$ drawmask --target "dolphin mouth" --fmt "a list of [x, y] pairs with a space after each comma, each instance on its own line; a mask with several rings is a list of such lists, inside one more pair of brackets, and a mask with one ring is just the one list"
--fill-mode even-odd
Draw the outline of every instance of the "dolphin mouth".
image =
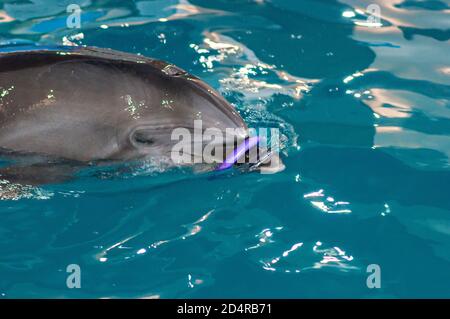
[[224, 170], [229, 168], [236, 164], [239, 159], [248, 151], [252, 148], [258, 145], [259, 141], [259, 137], [255, 136], [257, 137], [251, 137], [247, 138], [239, 145], [237, 147], [233, 152], [226, 157], [224, 162], [220, 164], [217, 168], [217, 170]]
[[[272, 150], [265, 149], [261, 156], [257, 156], [257, 160], [253, 162], [245, 163], [245, 165], [241, 165], [241, 170], [243, 166], [243, 169], [249, 171], [254, 171], [258, 170], [262, 173], [266, 173], [269, 174], [278, 172], [284, 170], [285, 167], [276, 151]], [[260, 139], [257, 135], [253, 137], [248, 137], [240, 144], [234, 149], [234, 151], [227, 156], [223, 163], [219, 164], [215, 171], [222, 171], [228, 169], [237, 164], [240, 164], [240, 159], [248, 154], [254, 147], [259, 154], [259, 145]]]

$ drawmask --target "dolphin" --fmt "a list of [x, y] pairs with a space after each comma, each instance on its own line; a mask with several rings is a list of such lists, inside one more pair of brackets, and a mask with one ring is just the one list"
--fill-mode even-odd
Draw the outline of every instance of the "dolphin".
[[[54, 173], [56, 165], [53, 159], [84, 164], [94, 163], [131, 161], [149, 157], [158, 158], [170, 158], [170, 152], [176, 142], [170, 137], [174, 128], [184, 128], [192, 132], [194, 120], [201, 120], [203, 128], [212, 127], [224, 131], [228, 128], [239, 128], [236, 144], [248, 138], [248, 128], [238, 112], [217, 92], [204, 82], [175, 65], [162, 61], [138, 55], [95, 47], [35, 47], [0, 53], [0, 148], [9, 154], [33, 154], [36, 158], [45, 159], [17, 164], [0, 170], [0, 175], [10, 177], [20, 175], [29, 183], [55, 182]], [[41, 178], [33, 178], [37, 171], [41, 171]]]

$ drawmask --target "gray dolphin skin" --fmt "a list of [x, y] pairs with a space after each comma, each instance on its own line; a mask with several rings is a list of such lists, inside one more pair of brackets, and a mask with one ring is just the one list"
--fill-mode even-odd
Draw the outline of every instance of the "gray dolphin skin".
[[35, 49], [0, 53], [0, 148], [13, 152], [38, 154], [80, 162], [87, 162], [108, 160], [125, 161], [148, 157], [169, 156], [175, 142], [170, 139], [173, 129], [182, 127], [192, 131], [194, 120], [202, 120], [203, 127], [215, 127], [223, 131], [227, 128], [243, 128], [242, 140], [246, 137], [247, 126], [232, 106], [212, 88], [196, 77], [169, 63], [141, 56], [111, 50], [88, 47], [60, 47], [51, 49]]

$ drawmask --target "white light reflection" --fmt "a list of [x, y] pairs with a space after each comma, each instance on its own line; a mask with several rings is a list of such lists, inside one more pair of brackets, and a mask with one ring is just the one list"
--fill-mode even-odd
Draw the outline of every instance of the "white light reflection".
[[347, 214], [352, 212], [350, 208], [348, 208], [349, 202], [345, 201], [336, 201], [333, 197], [329, 196], [325, 196], [323, 189], [319, 189], [321, 190], [302, 195], [306, 199], [311, 199], [310, 202], [312, 206], [318, 209], [323, 212], [330, 214]]
[[391, 211], [390, 207], [386, 202], [384, 205], [384, 210], [381, 214], [381, 216], [385, 216], [391, 213]]
[[[318, 241], [312, 245], [312, 249], [306, 249], [305, 244], [303, 243], [295, 243], [290, 249], [286, 250], [279, 256], [269, 258], [265, 258], [258, 260], [262, 264], [262, 268], [268, 271], [288, 273], [299, 273], [306, 270], [317, 270], [325, 267], [338, 269], [341, 271], [357, 270], [359, 268], [349, 263], [354, 261], [354, 257], [346, 253], [347, 252], [338, 246], [324, 247], [324, 243]], [[298, 249], [303, 248], [301, 252]], [[297, 250], [298, 252], [294, 254]]]
[[[199, 55], [198, 60], [206, 72], [213, 72], [216, 64], [222, 66], [230, 66], [231, 73], [220, 80], [225, 90], [236, 90], [246, 95], [248, 99], [254, 98], [259, 100], [268, 98], [275, 94], [285, 94], [297, 99], [301, 98], [303, 94], [311, 90], [311, 85], [319, 80], [307, 79], [294, 76], [283, 70], [277, 70], [275, 66], [264, 63], [248, 48], [230, 37], [214, 32], [207, 32], [202, 44], [190, 44], [190, 47], [196, 51]], [[275, 75], [275, 79], [273, 79], [272, 75]]]
[[211, 215], [214, 211], [214, 209], [209, 211], [197, 220], [191, 224], [183, 225], [188, 231], [182, 235], [169, 239], [164, 240], [160, 240], [152, 243], [146, 247], [137, 248], [133, 247], [125, 247], [122, 245], [134, 239], [143, 234], [143, 231], [137, 234], [129, 237], [114, 244], [103, 250], [96, 255], [96, 259], [101, 262], [105, 262], [109, 260], [107, 256], [112, 250], [119, 249], [125, 249], [134, 251], [129, 255], [124, 256], [123, 259], [127, 260], [135, 257], [139, 255], [143, 255], [150, 252], [150, 250], [156, 249], [162, 245], [174, 242], [180, 240], [184, 240], [199, 233], [202, 229], [201, 224], [205, 222]]
[[303, 246], [303, 243], [299, 243], [295, 244], [288, 250], [284, 252], [283, 252], [282, 256], [285, 257], [287, 257], [289, 254], [290, 253], [296, 250], [302, 246]]
[[259, 243], [253, 246], [249, 247], [244, 250], [249, 250], [258, 248], [270, 243], [274, 241], [270, 238], [273, 236], [274, 232], [279, 232], [284, 228], [280, 226], [276, 227], [272, 230], [269, 228], [263, 230], [254, 237], [258, 238]]
[[354, 78], [363, 76], [364, 74], [360, 72], [357, 72], [353, 73], [354, 74], [348, 76], [343, 79], [343, 83], [347, 84], [348, 83], [354, 79]]
[[359, 26], [367, 27], [372, 28], [378, 28], [383, 26], [384, 25], [380, 22], [362, 21], [354, 21], [355, 24]]
[[352, 18], [356, 16], [354, 15], [356, 15], [354, 11], [348, 10], [349, 11], [344, 11], [342, 14], [342, 16], [348, 18]]
[[319, 189], [321, 190], [315, 192], [309, 193], [304, 195], [304, 198], [317, 197], [321, 197], [325, 196], [323, 194], [323, 189]]
[[353, 261], [354, 260], [353, 256], [349, 255], [342, 249], [336, 246], [329, 248], [322, 248], [323, 244], [321, 242], [317, 242], [313, 249], [314, 253], [315, 253], [322, 258], [319, 262], [314, 263], [314, 265], [310, 268], [315, 269], [319, 269], [325, 266], [338, 267], [344, 271], [352, 270], [354, 269], [358, 269], [358, 267], [352, 266], [345, 262]]
[[7, 180], [0, 179], [0, 200], [10, 200], [29, 199], [46, 200], [52, 198], [55, 194], [52, 192], [30, 185], [25, 185], [16, 183], [12, 183]]

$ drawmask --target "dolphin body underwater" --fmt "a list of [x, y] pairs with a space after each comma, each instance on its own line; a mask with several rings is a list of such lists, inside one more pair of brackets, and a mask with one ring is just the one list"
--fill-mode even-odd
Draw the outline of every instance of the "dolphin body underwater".
[[22, 183], [35, 184], [56, 183], [74, 174], [74, 168], [92, 163], [133, 161], [145, 158], [167, 158], [176, 141], [171, 140], [172, 129], [183, 127], [192, 132], [194, 120], [202, 120], [203, 127], [213, 127], [223, 131], [229, 128], [240, 128], [242, 133], [238, 138], [238, 144], [248, 138], [248, 128], [236, 110], [220, 95], [200, 79], [169, 63], [145, 57], [112, 50], [89, 47], [67, 47], [35, 48], [0, 53], [0, 147], [3, 153], [20, 159], [14, 164], [0, 169], [0, 178]]

